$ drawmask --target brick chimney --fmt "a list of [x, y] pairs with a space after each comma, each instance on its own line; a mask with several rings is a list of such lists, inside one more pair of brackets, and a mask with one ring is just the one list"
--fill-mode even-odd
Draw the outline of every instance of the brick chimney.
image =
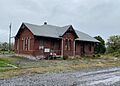
[[44, 22], [44, 25], [47, 25], [47, 22]]

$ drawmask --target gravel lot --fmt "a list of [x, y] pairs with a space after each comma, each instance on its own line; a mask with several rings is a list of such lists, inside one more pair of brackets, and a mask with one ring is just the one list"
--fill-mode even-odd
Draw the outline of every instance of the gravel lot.
[[100, 69], [88, 70], [84, 70], [75, 72], [59, 73], [53, 73], [39, 74], [35, 74], [31, 76], [23, 76], [15, 77], [5, 80], [0, 80], [0, 86], [120, 86], [120, 68], [110, 68], [108, 69]]

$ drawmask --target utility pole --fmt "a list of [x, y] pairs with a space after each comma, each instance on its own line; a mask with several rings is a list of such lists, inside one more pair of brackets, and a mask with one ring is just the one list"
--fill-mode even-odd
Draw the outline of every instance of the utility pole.
[[11, 50], [11, 28], [12, 24], [10, 22], [9, 29], [9, 54]]

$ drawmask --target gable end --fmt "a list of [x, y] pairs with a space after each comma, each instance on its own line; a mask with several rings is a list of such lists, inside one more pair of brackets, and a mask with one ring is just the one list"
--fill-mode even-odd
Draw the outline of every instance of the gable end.
[[20, 36], [20, 35], [24, 29], [26, 29], [33, 35], [35, 35], [31, 32], [33, 31], [30, 31], [30, 30], [23, 22], [19, 29], [15, 37], [15, 38], [19, 38]]

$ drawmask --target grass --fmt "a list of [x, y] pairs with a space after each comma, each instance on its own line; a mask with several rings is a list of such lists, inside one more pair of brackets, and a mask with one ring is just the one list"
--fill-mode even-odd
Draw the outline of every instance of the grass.
[[3, 61], [0, 61], [0, 67], [4, 67], [8, 65]]
[[7, 55], [11, 54], [15, 54], [16, 53], [12, 51], [8, 52], [10, 51], [0, 51], [0, 55], [5, 55], [3, 54]]
[[[98, 68], [115, 67], [120, 67], [120, 58], [117, 58], [105, 56], [102, 56], [98, 58], [94, 58], [86, 57], [77, 59], [69, 60], [71, 59], [67, 60], [46, 60], [32, 61], [28, 59], [21, 57], [10, 57], [0, 58], [0, 66], [4, 66], [1, 68], [0, 69], [0, 79], [5, 78], [13, 77], [14, 76], [29, 75], [42, 73], [53, 72], [62, 72], [73, 71], [87, 69], [94, 68]], [[6, 68], [4, 67], [8, 65], [5, 64], [8, 63], [14, 65], [19, 67], [17, 68]], [[18, 63], [19, 61], [19, 65]]]

